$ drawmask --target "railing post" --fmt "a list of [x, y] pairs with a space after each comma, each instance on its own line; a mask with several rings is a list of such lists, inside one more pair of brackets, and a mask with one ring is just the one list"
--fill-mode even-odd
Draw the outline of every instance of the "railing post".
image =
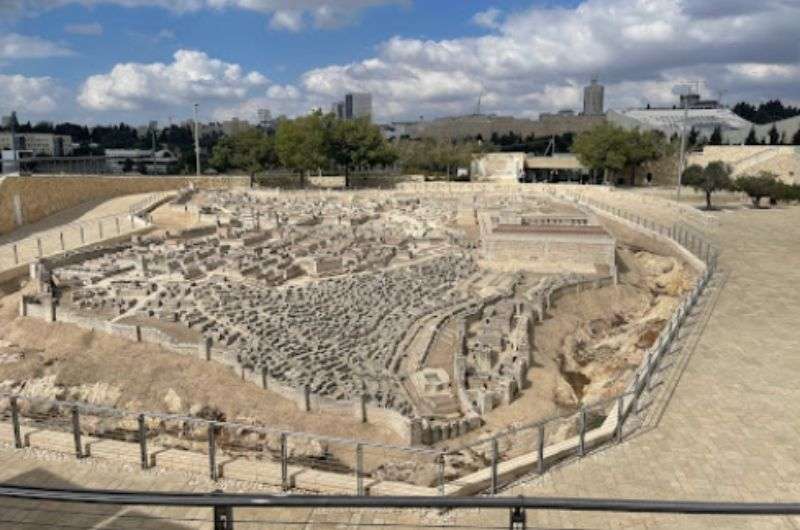
[[98, 223], [98, 229], [99, 239], [103, 240], [103, 227], [102, 220], [99, 220]]
[[584, 407], [582, 406], [579, 413], [579, 437], [578, 452], [578, 456], [581, 457], [585, 455], [585, 443], [586, 421], [586, 412]]
[[208, 446], [210, 479], [216, 481], [218, 478], [216, 463], [216, 435], [215, 431], [216, 427], [216, 422], [210, 422], [208, 426]]
[[64, 234], [62, 230], [59, 234], [60, 246], [61, 250], [64, 251], [66, 250], [65, 243]]
[[18, 399], [15, 395], [10, 398], [13, 431], [15, 448], [19, 449], [23, 447], [20, 429], [19, 412]]
[[538, 427], [537, 447], [538, 457], [538, 470], [539, 474], [543, 474], [545, 470], [544, 454], [545, 440], [545, 424], [541, 423]]
[[520, 507], [516, 507], [511, 510], [510, 515], [510, 519], [509, 526], [510, 530], [526, 530], [526, 514], [524, 509]]
[[445, 470], [446, 456], [443, 451], [439, 456], [438, 484], [438, 491], [440, 496], [445, 496]]
[[137, 419], [138, 419], [139, 444], [140, 446], [140, 457], [141, 469], [146, 470], [149, 466], [147, 448], [147, 429], [144, 414], [139, 414]]
[[19, 250], [17, 244], [13, 244], [12, 248], [14, 257], [14, 263], [15, 265], [19, 264]]
[[121, 233], [121, 229], [120, 224], [119, 217], [115, 217], [115, 222], [117, 235], [120, 235]]
[[79, 228], [81, 244], [85, 244], [85, 230], [83, 226], [81, 225]]
[[287, 433], [281, 433], [280, 440], [281, 466], [281, 481], [282, 491], [289, 491], [288, 466], [288, 460]]
[[356, 479], [356, 495], [360, 496], [364, 496], [363, 473], [363, 445], [360, 443], [356, 443], [356, 467], [355, 471]]
[[265, 365], [261, 370], [262, 388], [267, 390], [268, 386], [268, 373], [269, 373], [268, 369]]
[[617, 443], [621, 443], [623, 439], [623, 433], [624, 411], [624, 394], [617, 397], [617, 416], [616, 435], [616, 439]]
[[496, 494], [498, 485], [497, 481], [498, 449], [498, 444], [496, 436], [495, 438], [492, 438], [491, 445], [492, 454], [491, 457], [491, 494], [494, 495]]
[[83, 454], [81, 438], [80, 425], [80, 415], [79, 410], [77, 406], [72, 406], [72, 421], [73, 435], [75, 448], [76, 458], [80, 459], [83, 458]]
[[43, 250], [41, 238], [37, 238], [36, 240], [37, 248], [37, 256], [40, 258], [44, 257], [43, 256]]
[[229, 506], [214, 506], [213, 510], [214, 524], [214, 530], [233, 530], [233, 507]]

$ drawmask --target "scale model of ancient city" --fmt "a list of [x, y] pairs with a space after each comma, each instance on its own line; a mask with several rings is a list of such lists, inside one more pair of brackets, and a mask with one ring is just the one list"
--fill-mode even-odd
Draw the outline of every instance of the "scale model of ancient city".
[[[346, 430], [362, 424], [380, 427], [381, 437], [367, 431], [362, 441], [443, 451], [555, 415], [580, 413], [580, 444], [585, 444], [585, 430], [614, 416], [607, 405], [623, 394], [668, 330], [685, 295], [696, 288], [703, 269], [671, 246], [666, 228], [629, 221], [590, 206], [592, 201], [551, 191], [538, 193], [290, 192], [238, 189], [212, 191], [189, 188], [167, 195], [130, 223], [153, 222], [154, 216], [182, 219], [181, 224], [34, 261], [30, 268], [31, 282], [18, 310], [24, 315], [109, 333], [228, 369], [269, 400], [289, 400], [295, 413], [275, 428], [320, 436], [318, 443], [293, 444], [289, 454], [312, 466], [335, 461], [345, 467], [353, 460], [306, 423], [291, 419], [319, 413], [338, 418]], [[426, 472], [418, 457], [411, 463], [372, 462], [374, 476], [425, 486], [482, 469], [499, 450], [506, 457], [535, 449], [534, 430], [528, 447], [510, 440], [449, 456], [446, 470]], [[177, 402], [168, 412], [198, 414], [222, 421], [250, 421], [214, 413], [213, 402], [188, 411]], [[557, 443], [578, 435], [575, 421], [548, 430], [547, 443]], [[278, 449], [279, 440], [264, 436], [236, 442], [239, 449]], [[203, 434], [178, 432], [185, 449], [204, 445]]]

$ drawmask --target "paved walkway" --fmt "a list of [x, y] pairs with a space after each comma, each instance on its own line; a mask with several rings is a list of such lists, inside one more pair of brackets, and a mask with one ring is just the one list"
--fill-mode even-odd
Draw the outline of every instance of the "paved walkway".
[[[562, 467], [507, 493], [529, 495], [745, 501], [800, 501], [800, 457], [796, 449], [800, 440], [800, 357], [797, 353], [800, 338], [800, 207], [776, 211], [743, 211], [721, 214], [720, 236], [725, 252], [720, 263], [729, 276], [706, 327], [695, 326], [702, 333], [657, 428], [639, 433], [619, 446], [614, 446]], [[206, 492], [213, 486], [203, 480], [177, 475], [118, 471], [65, 459], [51, 463], [10, 450], [0, 450], [0, 479], [39, 485], [70, 483], [90, 487], [137, 489], [186, 489]], [[237, 524], [236, 528], [308, 528], [323, 527], [352, 528], [360, 524], [396, 523], [405, 527], [434, 524], [454, 524], [507, 527], [508, 515], [504, 512], [459, 512], [443, 516], [427, 513], [368, 512], [321, 510], [241, 511], [237, 511], [237, 519], [273, 519], [273, 523]], [[529, 528], [669, 528], [800, 529], [800, 518], [680, 516], [550, 512], [528, 513]], [[110, 510], [107, 521], [95, 528], [208, 528], [207, 523], [184, 521], [177, 526], [151, 517], [207, 518], [208, 511], [171, 512], [136, 509]], [[33, 514], [18, 500], [11, 509], [0, 503], [0, 521], [12, 516], [91, 527], [83, 515]], [[0, 522], [0, 528], [36, 528], [41, 526]]]

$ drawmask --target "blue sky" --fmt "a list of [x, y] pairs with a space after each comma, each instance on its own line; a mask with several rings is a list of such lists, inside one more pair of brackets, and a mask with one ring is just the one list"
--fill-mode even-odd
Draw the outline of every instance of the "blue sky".
[[776, 97], [796, 101], [800, 69], [800, 41], [793, 21], [800, 19], [800, 2], [793, 0], [764, 0], [757, 5], [741, 0], [560, 0], [547, 2], [526, 0], [76, 0], [8, 0], [0, 5], [0, 112], [17, 109], [23, 119], [67, 119], [97, 123], [123, 119], [140, 123], [149, 119], [186, 118], [193, 101], [199, 101], [205, 118], [253, 117], [257, 108], [268, 107], [278, 114], [300, 115], [316, 105], [325, 107], [348, 89], [374, 92], [377, 118], [387, 120], [468, 112], [482, 91], [488, 111], [526, 116], [580, 105], [580, 88], [595, 73], [608, 85], [610, 107], [670, 102], [674, 83], [688, 79], [700, 81], [706, 92], [725, 91], [730, 98], [762, 99]]

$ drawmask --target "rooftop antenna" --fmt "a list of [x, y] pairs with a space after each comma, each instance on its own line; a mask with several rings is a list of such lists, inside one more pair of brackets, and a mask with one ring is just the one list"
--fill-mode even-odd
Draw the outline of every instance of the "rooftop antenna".
[[483, 87], [482, 86], [477, 102], [475, 115], [481, 115], [481, 107], [482, 99], [485, 93], [485, 91]]

